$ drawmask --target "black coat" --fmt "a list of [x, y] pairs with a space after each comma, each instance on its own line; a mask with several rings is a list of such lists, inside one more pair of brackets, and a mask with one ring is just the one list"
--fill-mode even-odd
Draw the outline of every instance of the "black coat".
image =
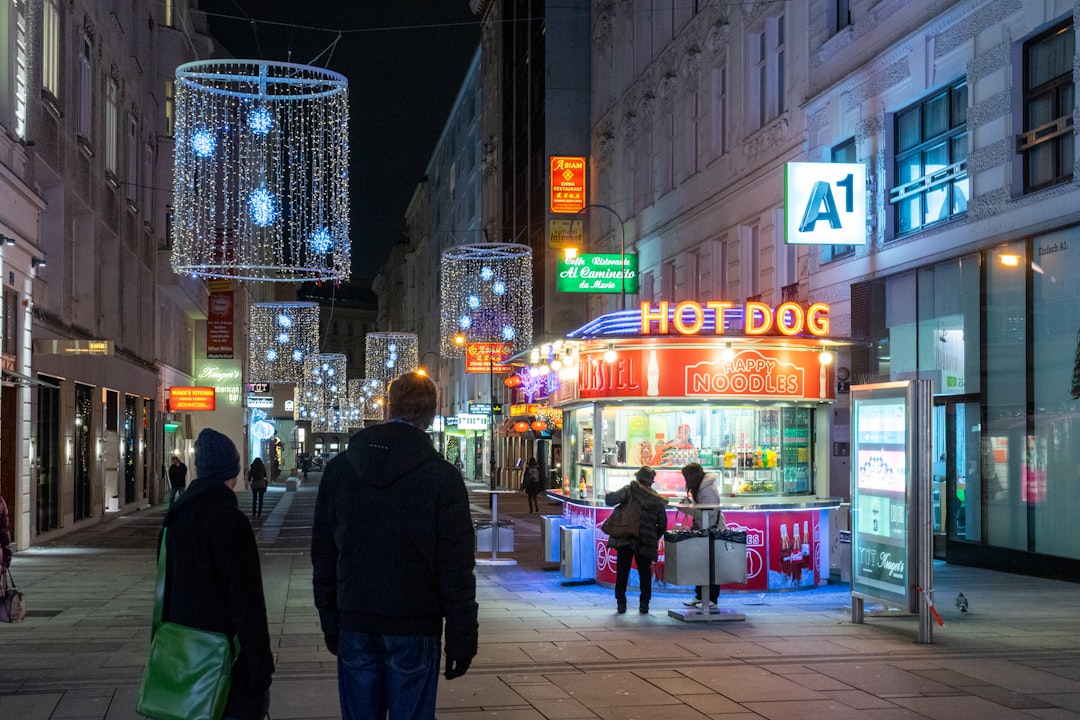
[[166, 577], [162, 619], [238, 638], [242, 649], [232, 672], [232, 687], [225, 715], [250, 720], [261, 719], [263, 699], [270, 686], [274, 663], [269, 637], [259, 555], [251, 525], [239, 507], [235, 493], [223, 482], [196, 479], [172, 506], [165, 517], [166, 539]]
[[466, 487], [459, 471], [437, 453], [424, 431], [402, 422], [391, 422], [364, 429], [351, 438], [347, 450], [329, 462], [320, 481], [313, 527], [312, 550], [314, 596], [324, 633], [334, 636], [341, 630], [398, 635], [442, 636], [445, 617], [445, 654], [450, 659], [471, 659], [477, 652], [478, 633], [473, 530]]
[[612, 506], [628, 501], [637, 503], [641, 506], [638, 537], [609, 537], [607, 545], [613, 549], [629, 548], [636, 554], [652, 559], [657, 559], [659, 539], [667, 529], [666, 499], [650, 487], [644, 485], [635, 479], [624, 487], [606, 494], [605, 505]]
[[171, 487], [183, 489], [186, 485], [187, 466], [182, 462], [175, 464], [170, 462], [168, 469], [168, 475]]

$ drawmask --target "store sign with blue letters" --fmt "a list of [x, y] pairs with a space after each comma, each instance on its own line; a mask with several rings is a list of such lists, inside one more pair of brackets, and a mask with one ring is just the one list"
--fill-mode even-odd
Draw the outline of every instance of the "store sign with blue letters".
[[843, 245], [865, 245], [867, 241], [867, 203], [866, 166], [860, 163], [824, 163], [792, 162], [785, 165], [785, 244]]

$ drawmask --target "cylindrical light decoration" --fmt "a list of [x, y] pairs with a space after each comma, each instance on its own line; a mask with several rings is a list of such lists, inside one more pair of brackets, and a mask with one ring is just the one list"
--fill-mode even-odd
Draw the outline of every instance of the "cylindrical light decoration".
[[308, 66], [251, 60], [218, 59], [182, 64], [176, 73], [172, 268], [177, 273], [197, 276], [287, 282], [349, 279], [350, 269], [348, 161], [349, 151], [349, 120], [347, 79], [336, 72]]
[[385, 384], [382, 380], [371, 378], [363, 379], [349, 379], [348, 384], [349, 391], [350, 427], [362, 427], [365, 420], [380, 420], [384, 418], [385, 391]]
[[337, 353], [310, 355], [304, 362], [304, 376], [300, 385], [298, 413], [299, 417], [310, 421], [312, 432], [344, 433], [348, 431], [348, 391], [346, 373], [346, 355]]
[[314, 302], [267, 302], [252, 304], [249, 312], [250, 344], [248, 376], [252, 382], [297, 382], [302, 381], [305, 357], [318, 353], [319, 325], [319, 305]]
[[417, 337], [414, 333], [392, 332], [379, 332], [366, 334], [365, 370], [368, 377], [382, 381], [384, 391], [388, 386], [390, 381], [403, 374], [417, 369], [418, 363]]
[[[509, 343], [514, 353], [527, 349], [532, 340], [532, 251], [527, 245], [504, 243], [484, 243], [452, 247], [443, 252], [441, 262], [441, 354], [450, 357], [462, 357], [469, 343]], [[457, 336], [464, 336], [466, 344], [454, 342]]]

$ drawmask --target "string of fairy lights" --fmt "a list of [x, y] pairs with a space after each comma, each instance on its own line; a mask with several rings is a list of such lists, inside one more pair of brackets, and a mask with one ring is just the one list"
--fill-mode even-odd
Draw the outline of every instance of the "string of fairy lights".
[[440, 352], [447, 357], [462, 357], [471, 343], [500, 343], [510, 346], [511, 352], [519, 352], [529, 347], [532, 340], [532, 250], [526, 245], [507, 243], [483, 243], [451, 247], [444, 251], [441, 258], [440, 287], [441, 318], [440, 327]]
[[249, 312], [250, 346], [248, 368], [248, 378], [255, 382], [287, 383], [300, 381], [303, 377], [305, 359], [318, 352], [319, 316], [319, 307], [316, 302], [280, 302], [252, 303]]
[[348, 186], [349, 118], [347, 80], [338, 73], [310, 66], [232, 59], [191, 62], [177, 68], [175, 90], [174, 209], [172, 266], [175, 273], [210, 278], [231, 278], [275, 282], [296, 282], [312, 280], [346, 280], [350, 277], [349, 194]]

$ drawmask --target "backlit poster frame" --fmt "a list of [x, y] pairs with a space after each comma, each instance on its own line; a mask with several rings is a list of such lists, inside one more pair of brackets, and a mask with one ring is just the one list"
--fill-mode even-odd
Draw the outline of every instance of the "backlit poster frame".
[[851, 589], [853, 598], [876, 600], [884, 605], [903, 608], [912, 613], [917, 611], [917, 561], [918, 539], [916, 480], [919, 470], [917, 452], [918, 441], [916, 384], [912, 381], [902, 381], [851, 387], [851, 449], [852, 555]]

